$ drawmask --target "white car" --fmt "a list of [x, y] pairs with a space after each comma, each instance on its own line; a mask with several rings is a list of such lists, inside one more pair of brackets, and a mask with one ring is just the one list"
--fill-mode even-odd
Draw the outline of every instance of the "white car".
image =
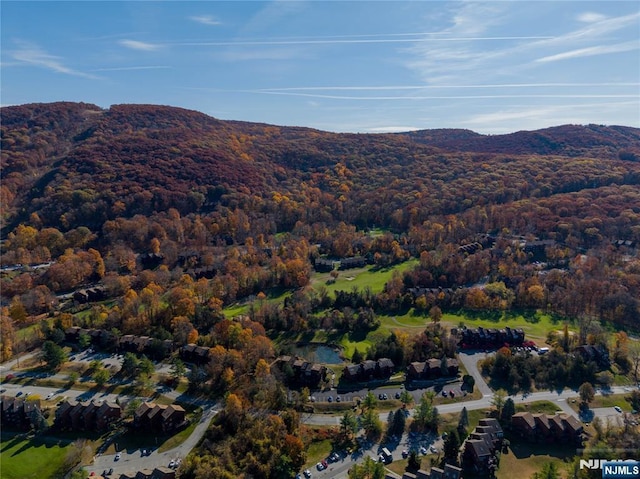
[[618, 406], [614, 406], [614, 408], [618, 413], [622, 413], [622, 409]]
[[120, 460], [121, 456], [121, 454], [119, 451], [115, 456], [114, 460], [116, 461]]
[[50, 393], [46, 396], [46, 400], [50, 400], [52, 397], [53, 399], [54, 393]]

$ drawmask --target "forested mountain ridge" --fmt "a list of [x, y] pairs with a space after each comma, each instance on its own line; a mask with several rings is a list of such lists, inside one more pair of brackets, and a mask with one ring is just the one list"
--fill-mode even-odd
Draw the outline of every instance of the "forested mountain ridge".
[[640, 136], [637, 129], [623, 126], [607, 126], [590, 124], [585, 126], [577, 125], [565, 125], [533, 131], [523, 131], [500, 135], [482, 135], [466, 130], [428, 130], [400, 133], [416, 141], [452, 151], [468, 151], [494, 153], [525, 154], [576, 156], [587, 156], [612, 159], [620, 157], [620, 151], [638, 155], [640, 146]]
[[183, 214], [208, 212], [222, 204], [269, 215], [276, 209], [274, 232], [290, 229], [298, 221], [342, 221], [363, 227], [375, 225], [402, 230], [435, 214], [455, 214], [477, 205], [499, 204], [530, 197], [538, 198], [612, 184], [637, 184], [640, 165], [626, 160], [640, 158], [640, 130], [628, 127], [582, 126], [569, 125], [531, 132], [486, 136], [464, 130], [431, 130], [401, 134], [334, 134], [306, 128], [276, 126], [214, 119], [198, 112], [171, 107], [148, 105], [116, 105], [107, 110], [84, 103], [53, 103], [2, 108], [2, 187], [3, 223], [6, 232], [35, 213], [44, 225], [67, 229], [84, 225], [99, 231], [106, 220], [175, 209]]
[[[563, 337], [550, 330], [547, 342], [559, 349], [545, 356], [560, 359], [541, 374], [510, 367], [508, 376], [525, 391], [533, 385], [569, 384], [564, 357], [575, 345], [608, 345], [611, 330], [640, 332], [640, 128], [566, 125], [537, 131], [489, 136], [455, 128], [392, 134], [337, 134], [305, 128], [219, 120], [195, 111], [156, 105], [115, 105], [108, 109], [81, 103], [53, 103], [2, 108], [0, 286], [0, 362], [42, 344], [65, 344], [70, 325], [105, 332], [118, 339], [131, 336], [153, 338], [144, 354], [175, 360], [195, 344], [210, 355], [189, 367], [189, 393], [224, 399], [225, 406], [205, 435], [202, 445], [180, 465], [182, 477], [292, 477], [307, 461], [305, 450], [314, 439], [300, 423], [298, 412], [309, 392], [291, 395], [285, 387], [295, 376], [271, 366], [279, 354], [292, 355], [296, 342], [316, 337], [339, 342], [362, 337], [350, 358], [389, 359], [402, 371], [413, 362], [456, 355], [456, 338], [438, 324], [443, 313], [469, 318], [521, 318], [524, 323], [543, 317], [568, 326]], [[624, 353], [626, 334], [620, 333], [611, 354], [618, 370], [631, 375], [632, 365]], [[423, 331], [391, 330], [382, 322], [398, 316], [429, 323]], [[596, 381], [596, 369], [585, 368], [580, 380]], [[578, 331], [569, 342], [569, 323]], [[35, 331], [27, 340], [19, 331]], [[347, 446], [339, 432], [339, 450]], [[134, 382], [145, 388], [149, 378]]]

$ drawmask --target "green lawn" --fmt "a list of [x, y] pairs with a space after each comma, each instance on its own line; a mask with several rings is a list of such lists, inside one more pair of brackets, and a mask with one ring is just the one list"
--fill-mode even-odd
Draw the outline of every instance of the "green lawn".
[[38, 322], [37, 324], [33, 324], [24, 328], [22, 328], [16, 331], [16, 337], [17, 341], [29, 342], [37, 336], [40, 329], [40, 325]]
[[[448, 413], [446, 414], [441, 414], [441, 422], [439, 426], [439, 431], [446, 431], [456, 429], [460, 418], [460, 413]], [[470, 432], [479, 424], [479, 420], [487, 417], [491, 409], [487, 408], [488, 409], [468, 410], [469, 425], [466, 429]]]
[[501, 455], [499, 467], [496, 475], [497, 479], [508, 479], [519, 478], [528, 479], [536, 472], [540, 471], [546, 462], [553, 462], [557, 464], [559, 472], [564, 476], [565, 468], [565, 461], [570, 460], [576, 453], [575, 447], [569, 445], [559, 444], [530, 444], [526, 442], [517, 440], [512, 440], [511, 445], [508, 452]]
[[38, 438], [26, 439], [19, 436], [13, 437], [2, 435], [1, 441], [0, 464], [0, 476], [4, 479], [34, 479], [49, 478], [54, 479], [62, 476], [62, 468], [65, 462], [65, 457], [72, 447], [71, 442], [51, 440], [46, 442]]
[[557, 405], [550, 401], [543, 400], [524, 404], [516, 404], [516, 412], [529, 412], [535, 414], [541, 413], [553, 415], [561, 409]]
[[[608, 395], [597, 395], [592, 402], [588, 403], [590, 408], [612, 407], [616, 406], [620, 407], [623, 411], [630, 412], [632, 409], [630, 403], [625, 398], [628, 394], [612, 394]], [[579, 411], [580, 400], [578, 396], [567, 401], [569, 404], [575, 411]]]
[[312, 469], [316, 463], [325, 458], [329, 456], [332, 450], [332, 443], [330, 439], [326, 439], [321, 441], [315, 441], [310, 444], [307, 450], [307, 460], [305, 466], [302, 467]]

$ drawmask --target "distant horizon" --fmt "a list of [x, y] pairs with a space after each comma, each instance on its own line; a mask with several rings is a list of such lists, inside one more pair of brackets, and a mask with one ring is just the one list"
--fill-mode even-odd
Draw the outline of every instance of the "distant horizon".
[[145, 105], [181, 109], [199, 113], [219, 121], [258, 124], [263, 124], [271, 126], [286, 128], [301, 128], [337, 134], [398, 134], [422, 131], [436, 131], [438, 130], [467, 131], [483, 136], [495, 136], [508, 135], [520, 132], [530, 132], [563, 127], [566, 126], [577, 126], [582, 127], [595, 126], [608, 128], [613, 127], [640, 129], [640, 126], [617, 124], [585, 123], [573, 123], [553, 124], [533, 129], [523, 129], [510, 131], [506, 131], [502, 133], [483, 133], [469, 128], [457, 127], [442, 127], [422, 128], [407, 130], [379, 132], [339, 131], [335, 131], [302, 125], [272, 123], [232, 118], [222, 118], [211, 115], [197, 109], [165, 104], [147, 103], [114, 103], [106, 107], [87, 101], [80, 101], [58, 100], [47, 102], [35, 102], [19, 104], [4, 105], [0, 105], [0, 108], [21, 107], [32, 105], [43, 105], [60, 103], [89, 104], [96, 106], [105, 111], [109, 110], [112, 106], [127, 105]]
[[631, 0], [595, 0], [587, 2], [538, 0], [356, 1], [339, 2], [322, 0], [222, 1], [51, 1], [3, 2], [0, 34], [1, 106], [65, 100], [99, 105], [146, 104], [169, 105], [199, 111], [216, 118], [240, 118], [244, 121], [277, 125], [297, 125], [324, 131], [362, 133], [389, 133], [443, 128], [466, 129], [486, 135], [533, 130], [570, 123], [640, 126], [640, 6]]

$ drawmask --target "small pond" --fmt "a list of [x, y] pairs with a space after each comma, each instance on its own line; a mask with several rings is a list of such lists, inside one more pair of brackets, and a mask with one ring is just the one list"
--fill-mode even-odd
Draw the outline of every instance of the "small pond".
[[330, 364], [342, 364], [343, 360], [340, 356], [340, 349], [320, 344], [307, 344], [305, 345], [299, 345], [293, 348], [292, 353], [294, 355], [300, 356], [311, 362]]

